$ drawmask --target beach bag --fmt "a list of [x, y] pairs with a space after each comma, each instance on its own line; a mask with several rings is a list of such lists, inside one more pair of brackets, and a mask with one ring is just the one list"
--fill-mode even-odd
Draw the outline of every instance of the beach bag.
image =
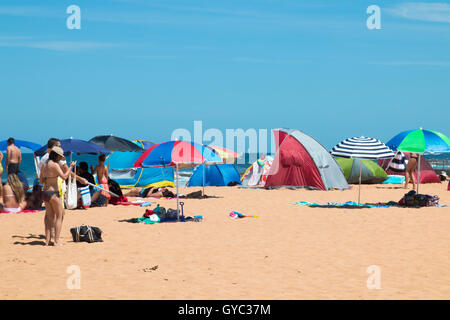
[[72, 178], [70, 174], [69, 177], [66, 195], [66, 208], [70, 210], [72, 209], [76, 209], [78, 205], [77, 196], [78, 196], [77, 192], [78, 190], [75, 179], [72, 180]]
[[416, 192], [413, 190], [412, 190], [403, 196], [403, 205], [407, 207], [419, 207], [419, 200], [417, 196], [416, 198]]
[[102, 238], [101, 237], [102, 231], [97, 227], [95, 227], [87, 225], [82, 225], [82, 226], [71, 228], [70, 231], [72, 235], [74, 243], [75, 242], [86, 242], [90, 243], [97, 242], [103, 242]]
[[81, 196], [82, 205], [86, 207], [89, 207], [91, 204], [91, 197], [89, 185], [85, 187], [79, 188], [79, 189]]

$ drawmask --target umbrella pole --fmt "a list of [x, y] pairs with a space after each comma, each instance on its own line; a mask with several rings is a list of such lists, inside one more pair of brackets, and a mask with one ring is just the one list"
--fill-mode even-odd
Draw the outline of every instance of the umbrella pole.
[[202, 168], [203, 168], [202, 171], [202, 176], [203, 182], [202, 186], [203, 186], [202, 192], [202, 196], [204, 196], [205, 192], [204, 193], [205, 183], [205, 164], [203, 161]]
[[420, 175], [420, 168], [421, 160], [420, 162], [421, 158], [421, 156], [419, 153], [418, 167], [417, 182], [416, 180], [417, 186], [417, 190], [416, 192], [418, 195], [419, 191]]
[[179, 179], [178, 164], [176, 164], [176, 186], [177, 202], [177, 220], [179, 220]]
[[362, 168], [362, 162], [360, 159], [360, 170], [359, 181], [358, 196], [358, 206], [360, 203], [360, 198], [361, 184]]

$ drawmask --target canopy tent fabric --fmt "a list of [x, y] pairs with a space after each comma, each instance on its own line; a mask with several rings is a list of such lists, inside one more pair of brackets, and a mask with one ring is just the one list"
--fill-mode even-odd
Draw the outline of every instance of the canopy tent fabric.
[[[438, 176], [422, 154], [420, 157], [420, 179], [419, 184], [427, 183], [439, 183], [441, 182]], [[377, 164], [384, 169], [388, 175], [398, 175], [405, 176], [405, 171], [397, 172], [399, 171], [393, 171], [392, 168], [388, 168], [389, 162], [388, 160], [384, 160], [380, 159]], [[404, 155], [408, 161], [410, 157], [411, 153], [405, 152], [404, 151]], [[417, 182], [417, 172], [418, 171], [414, 172], [414, 176]]]
[[270, 171], [270, 168], [273, 161], [273, 157], [269, 156], [263, 156], [257, 160], [250, 166], [246, 170], [242, 176], [241, 181], [243, 186], [254, 187], [252, 186], [264, 187], [267, 180], [267, 177]]
[[[342, 169], [346, 178], [348, 183], [353, 184], [359, 183], [360, 169], [361, 171], [361, 183], [366, 184], [376, 184], [381, 183], [388, 179], [388, 176], [384, 170], [374, 162], [370, 160], [359, 159], [351, 158], [343, 158], [337, 157], [336, 160]], [[359, 167], [362, 165], [362, 168]]]
[[380, 141], [376, 139], [362, 136], [363, 137], [355, 137], [346, 139], [342, 141], [331, 149], [331, 154], [337, 157], [352, 158], [368, 159], [375, 160], [382, 158], [391, 158], [395, 156], [392, 150]]
[[275, 129], [273, 132], [277, 149], [270, 171], [267, 178], [266, 187], [287, 186], [308, 187], [321, 190], [342, 189], [340, 190], [349, 188], [346, 180], [340, 167], [335, 160], [323, 146], [313, 138], [299, 130], [291, 129]]
[[203, 186], [203, 172], [204, 174], [204, 186], [228, 186], [231, 184], [240, 184], [240, 176], [234, 165], [230, 164], [213, 164], [215, 165], [206, 166], [200, 165], [195, 168], [192, 175], [187, 183], [187, 187]]
[[[21, 140], [16, 140], [15, 138], [15, 146], [19, 148], [26, 148], [32, 150], [33, 152], [41, 148], [42, 146], [38, 144], [32, 142]], [[7, 149], [8, 143], [7, 145], [7, 140], [5, 140], [0, 142], [0, 151], [6, 151]]]
[[[134, 168], [134, 164], [142, 154], [138, 152], [126, 152], [116, 151], [111, 154], [108, 159], [110, 167], [110, 178], [114, 180], [123, 188], [142, 187], [140, 188], [159, 187], [168, 187], [166, 186], [174, 187], [174, 172], [172, 167], [158, 167]], [[143, 148], [149, 148], [155, 144], [142, 140], [137, 140], [132, 142]]]

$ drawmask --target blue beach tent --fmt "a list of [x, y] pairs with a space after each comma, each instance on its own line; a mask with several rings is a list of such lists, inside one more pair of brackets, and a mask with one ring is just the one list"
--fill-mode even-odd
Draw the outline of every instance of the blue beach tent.
[[[135, 168], [133, 167], [138, 158], [143, 154], [139, 152], [122, 152], [116, 151], [111, 154], [106, 162], [107, 164], [109, 160], [110, 174], [110, 178], [116, 181], [121, 187], [126, 188], [139, 187], [143, 188], [154, 187], [162, 187], [169, 186], [174, 187], [174, 173], [172, 167], [157, 167]], [[134, 141], [134, 143], [146, 150], [154, 145], [152, 142], [141, 140]]]
[[[234, 165], [230, 164], [213, 164], [215, 165], [205, 166], [204, 170], [205, 178], [205, 186], [227, 186], [232, 183], [240, 184], [240, 176]], [[187, 187], [203, 186], [203, 165], [198, 165], [194, 170], [193, 174], [188, 182]]]

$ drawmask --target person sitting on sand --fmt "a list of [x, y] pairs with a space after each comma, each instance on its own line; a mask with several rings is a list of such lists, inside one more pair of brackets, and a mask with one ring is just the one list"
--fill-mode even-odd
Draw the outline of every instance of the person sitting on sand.
[[410, 153], [410, 158], [406, 167], [405, 174], [405, 184], [404, 188], [407, 189], [409, 184], [410, 179], [411, 180], [413, 185], [413, 189], [415, 189], [416, 182], [415, 179], [414, 172], [417, 166], [417, 163], [420, 155], [416, 153]]
[[41, 185], [37, 184], [35, 184], [31, 193], [29, 192], [26, 193], [25, 198], [26, 203], [25, 210], [40, 210], [42, 207], [43, 202], [42, 189]]
[[49, 160], [42, 167], [39, 182], [44, 185], [42, 193], [45, 204], [46, 212], [44, 220], [45, 230], [45, 245], [49, 245], [51, 240], [51, 231], [53, 227], [55, 231], [54, 238], [54, 245], [58, 246], [62, 245], [60, 241], [60, 235], [62, 227], [63, 213], [63, 207], [58, 182], [58, 177], [65, 181], [69, 176], [72, 169], [76, 164], [76, 162], [72, 162], [69, 168], [64, 173], [59, 164], [61, 160], [65, 160], [64, 151], [58, 147], [53, 147], [49, 155]]
[[21, 152], [19, 148], [15, 146], [15, 142], [14, 138], [9, 138], [7, 141], [8, 146], [7, 147], [7, 151], [6, 166], [8, 174], [18, 174], [19, 170], [19, 167], [22, 160], [22, 157]]
[[129, 197], [138, 197], [145, 198], [149, 197], [154, 198], [159, 198], [163, 197], [172, 198], [176, 195], [165, 187], [157, 188], [159, 187], [151, 187], [149, 188], [136, 188], [129, 191], [128, 193], [124, 194], [124, 196]]
[[2, 190], [3, 206], [2, 211], [8, 213], [17, 213], [21, 211], [25, 208], [26, 204], [25, 199], [25, 193], [21, 182], [16, 174], [9, 174], [8, 177], [7, 183], [3, 186]]

